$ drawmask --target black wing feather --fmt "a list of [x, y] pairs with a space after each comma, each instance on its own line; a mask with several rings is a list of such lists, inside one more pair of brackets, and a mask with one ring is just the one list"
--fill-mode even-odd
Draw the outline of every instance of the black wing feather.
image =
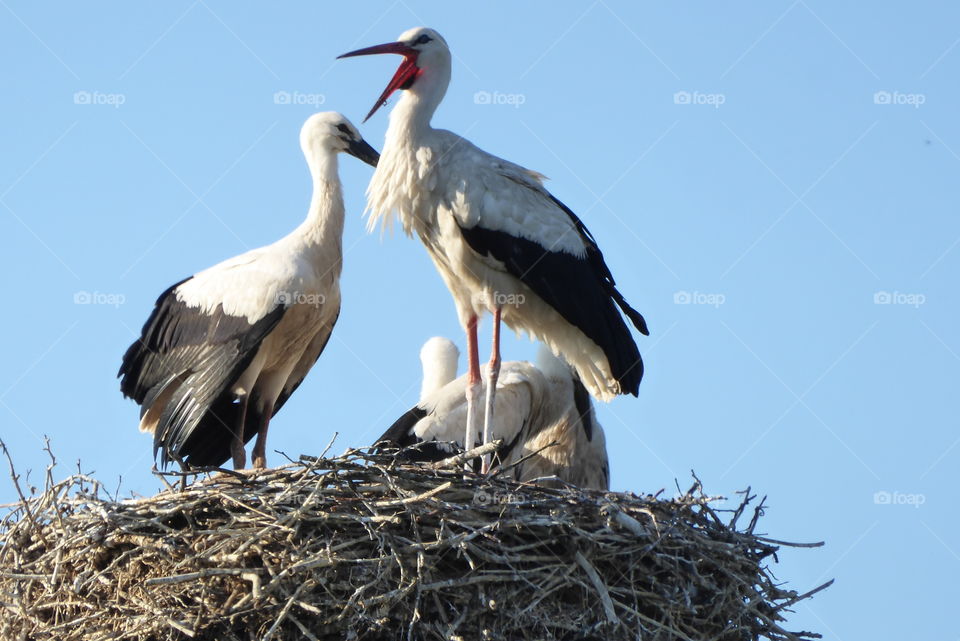
[[642, 315], [629, 305], [617, 288], [615, 281], [592, 234], [575, 213], [553, 195], [549, 195], [552, 201], [566, 213], [580, 233], [586, 243], [588, 258], [599, 276], [605, 289], [638, 330], [644, 335], [650, 335], [646, 323]]
[[591, 400], [589, 393], [578, 377], [574, 374], [572, 379], [574, 390], [574, 401], [576, 410], [580, 421], [588, 441], [592, 441], [593, 435], [593, 410]]
[[413, 430], [415, 426], [419, 421], [427, 416], [427, 411], [419, 406], [415, 406], [405, 412], [377, 439], [376, 443], [394, 447], [404, 448], [416, 444], [420, 440], [414, 436]]
[[554, 198], [555, 202], [569, 215], [586, 243], [587, 254], [584, 259], [563, 251], [551, 251], [536, 242], [477, 225], [471, 228], [460, 227], [464, 239], [473, 250], [482, 256], [489, 256], [503, 263], [508, 273], [519, 279], [570, 323], [579, 329], [602, 349], [609, 362], [613, 376], [620, 384], [621, 392], [637, 395], [643, 372], [643, 363], [637, 346], [618, 308], [622, 309], [641, 333], [648, 334], [644, 318], [627, 304], [618, 290], [598, 248], [590, 233], [574, 214]]
[[403, 413], [377, 440], [375, 451], [380, 452], [390, 448], [399, 448], [398, 457], [402, 460], [413, 463], [430, 463], [440, 461], [452, 456], [455, 452], [449, 448], [449, 444], [445, 447], [435, 440], [425, 441], [415, 435], [414, 428], [419, 421], [427, 416], [428, 412], [420, 406], [415, 406]]

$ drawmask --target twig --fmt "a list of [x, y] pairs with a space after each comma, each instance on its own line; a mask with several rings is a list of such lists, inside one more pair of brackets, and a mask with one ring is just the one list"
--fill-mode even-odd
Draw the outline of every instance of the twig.
[[615, 609], [607, 587], [593, 565], [584, 557], [580, 551], [576, 551], [575, 558], [578, 565], [584, 570], [597, 592], [603, 605], [607, 620], [614, 625], [619, 625], [620, 621]]
[[152, 578], [145, 581], [145, 585], [149, 586], [156, 585], [168, 585], [198, 580], [199, 579], [217, 576], [240, 576], [251, 572], [251, 570], [246, 568], [210, 568], [194, 572], [172, 576]]
[[498, 439], [486, 444], [433, 463], [432, 468], [439, 469], [450, 467], [458, 467], [466, 462], [474, 459], [497, 451], [504, 441]]

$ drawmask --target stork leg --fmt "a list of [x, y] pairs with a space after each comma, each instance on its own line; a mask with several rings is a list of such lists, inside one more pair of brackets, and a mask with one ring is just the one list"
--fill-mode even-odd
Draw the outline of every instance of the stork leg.
[[[468, 368], [466, 394], [467, 416], [464, 446], [465, 451], [473, 448], [476, 437], [480, 430], [480, 416], [478, 411], [480, 402], [481, 388], [481, 382], [477, 333], [478, 318], [474, 315], [467, 321]], [[466, 466], [468, 472], [471, 468], [468, 462]]]
[[233, 464], [235, 470], [241, 470], [245, 468], [246, 462], [246, 455], [244, 445], [244, 433], [249, 395], [247, 394], [242, 394], [239, 399], [240, 407], [239, 417], [233, 431], [230, 448]]
[[252, 464], [254, 469], [266, 469], [266, 441], [269, 424], [273, 411], [274, 405], [271, 401], [264, 409], [263, 418], [252, 453]]
[[[491, 357], [489, 362], [483, 430], [483, 445], [491, 442], [491, 432], [494, 410], [494, 401], [501, 363], [500, 350], [500, 339], [501, 307], [497, 306], [493, 313], [492, 344]], [[485, 474], [490, 471], [491, 454], [485, 454], [482, 459], [481, 472]]]

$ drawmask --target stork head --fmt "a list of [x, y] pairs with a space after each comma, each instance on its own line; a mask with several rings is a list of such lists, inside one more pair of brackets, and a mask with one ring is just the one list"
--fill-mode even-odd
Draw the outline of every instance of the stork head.
[[422, 88], [438, 87], [433, 93], [439, 93], [441, 98], [449, 82], [451, 55], [447, 44], [441, 35], [434, 30], [426, 27], [416, 27], [401, 34], [397, 41], [369, 47], [342, 54], [338, 58], [390, 53], [400, 55], [404, 58], [393, 77], [364, 120], [365, 123], [385, 102], [396, 89], [417, 91]]
[[301, 130], [300, 137], [301, 147], [305, 156], [311, 160], [322, 155], [328, 155], [342, 152], [346, 152], [375, 167], [379, 159], [379, 153], [365, 141], [357, 129], [346, 117], [339, 113], [330, 111], [317, 113], [308, 118]]
[[430, 395], [455, 379], [458, 365], [459, 351], [455, 344], [447, 338], [441, 337], [432, 337], [425, 342], [420, 351], [420, 358], [423, 370], [423, 377], [420, 400], [424, 400]]

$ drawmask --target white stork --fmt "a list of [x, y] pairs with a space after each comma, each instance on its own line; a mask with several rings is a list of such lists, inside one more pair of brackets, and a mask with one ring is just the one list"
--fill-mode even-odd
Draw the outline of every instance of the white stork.
[[344, 206], [338, 171], [337, 153], [344, 151], [374, 166], [379, 156], [345, 117], [333, 111], [311, 115], [302, 128], [299, 140], [313, 180], [313, 193], [306, 220], [289, 235], [270, 245], [236, 256], [178, 282], [160, 295], [139, 339], [127, 349], [119, 372], [122, 393], [141, 405], [140, 430], [154, 434], [154, 455], [159, 449], [164, 467], [171, 459], [193, 467], [220, 465], [232, 457], [236, 470], [246, 466], [245, 443], [257, 435], [252, 454], [254, 468], [264, 468], [268, 423], [295, 390], [324, 349], [339, 314]]
[[[451, 53], [444, 39], [434, 30], [422, 27], [403, 32], [398, 41], [349, 52], [341, 57], [391, 53], [405, 58], [366, 118], [370, 118], [396, 89], [406, 90], [391, 113], [382, 158], [368, 188], [369, 228], [398, 217], [406, 234], [418, 234], [454, 298], [460, 320], [467, 333], [469, 363], [467, 393], [469, 426], [477, 427], [480, 376], [476, 321], [486, 310], [493, 313], [493, 341], [490, 367], [492, 380], [496, 382], [500, 364], [499, 327], [501, 320], [516, 331], [525, 331], [572, 365], [591, 394], [607, 402], [617, 394], [637, 394], [643, 371], [641, 355], [621, 314], [621, 310], [641, 333], [648, 334], [644, 318], [628, 304], [618, 290], [594, 238], [575, 214], [543, 187], [544, 176], [487, 153], [454, 133], [431, 127], [431, 120], [446, 91], [451, 77]], [[496, 384], [487, 390], [484, 439], [488, 441]]]
[[[491, 438], [503, 440], [504, 444], [494, 457], [494, 465], [505, 468], [507, 475], [521, 482], [554, 477], [579, 487], [605, 490], [609, 488], [609, 470], [603, 430], [596, 420], [589, 394], [567, 365], [541, 344], [535, 366], [525, 361], [508, 361], [503, 363], [495, 400], [495, 410], [491, 428]], [[422, 348], [423, 382], [420, 401], [397, 420], [377, 442], [403, 447], [418, 446], [405, 451], [404, 456], [416, 461], [433, 461], [446, 458], [462, 447], [467, 415], [465, 403], [466, 376], [454, 379], [459, 354], [451, 341], [441, 338], [432, 338]], [[481, 386], [489, 385], [489, 376], [484, 376]]]

